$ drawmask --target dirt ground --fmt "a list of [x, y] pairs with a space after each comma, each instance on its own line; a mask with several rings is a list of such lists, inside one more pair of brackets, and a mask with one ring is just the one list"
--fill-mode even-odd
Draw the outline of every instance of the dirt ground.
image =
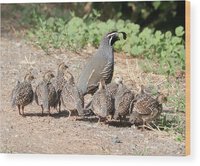
[[[17, 80], [22, 80], [27, 71], [31, 69], [37, 78], [33, 83], [33, 88], [35, 88], [37, 84], [41, 80], [43, 73], [47, 70], [51, 70], [56, 71], [59, 63], [65, 61], [69, 66], [71, 71], [74, 75], [76, 80], [87, 59], [95, 51], [93, 47], [80, 53], [74, 53], [69, 51], [65, 52], [57, 50], [52, 50], [51, 54], [47, 56], [44, 51], [39, 48], [37, 48], [20, 37], [9, 31], [4, 27], [2, 27], [1, 32], [1, 95], [0, 99], [1, 103], [0, 114], [0, 121], [1, 125], [0, 130], [0, 153], [33, 153], [80, 154], [127, 155], [185, 155], [185, 144], [180, 142], [175, 141], [175, 135], [162, 131], [150, 131], [148, 130], [142, 131], [128, 124], [97, 125], [96, 121], [91, 117], [81, 121], [74, 121], [67, 118], [68, 114], [65, 111], [58, 115], [55, 110], [51, 110], [55, 113], [52, 117], [46, 116], [41, 116], [41, 111], [39, 106], [37, 106], [35, 102], [25, 108], [26, 117], [18, 116], [18, 111], [13, 111], [10, 105], [10, 96], [12, 88], [15, 86]], [[123, 59], [124, 55], [116, 54], [115, 61], [115, 74], [121, 74], [125, 79], [125, 84], [130, 88], [137, 91], [137, 87], [134, 83], [134, 80], [137, 79], [137, 73], [140, 73], [135, 59]], [[161, 82], [163, 78], [151, 74], [147, 76], [150, 77], [152, 81]], [[129, 63], [134, 68], [129, 68]], [[127, 78], [132, 75], [132, 80]]]

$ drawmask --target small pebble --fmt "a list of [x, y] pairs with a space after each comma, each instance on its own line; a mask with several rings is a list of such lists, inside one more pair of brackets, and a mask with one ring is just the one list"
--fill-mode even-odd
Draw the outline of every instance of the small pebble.
[[118, 137], [119, 136], [116, 136], [112, 138], [112, 142], [115, 144], [118, 143], [122, 143]]

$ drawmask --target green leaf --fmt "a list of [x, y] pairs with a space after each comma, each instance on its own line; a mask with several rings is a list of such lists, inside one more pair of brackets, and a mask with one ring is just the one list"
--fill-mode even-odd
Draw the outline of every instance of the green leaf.
[[161, 58], [165, 58], [167, 56], [167, 52], [166, 51], [162, 51], [161, 54]]
[[184, 32], [184, 28], [181, 26], [180, 26], [176, 28], [175, 31], [176, 36], [183, 36]]
[[161, 3], [160, 1], [153, 1], [152, 6], [153, 4], [153, 6], [156, 11], [159, 7]]
[[167, 38], [171, 38], [172, 34], [170, 31], [167, 31], [165, 34], [166, 39]]
[[180, 42], [181, 44], [182, 39], [178, 37], [177, 38], [176, 36], [172, 38], [171, 42], [175, 45], [179, 44]]
[[55, 19], [52, 17], [50, 17], [46, 22], [46, 23], [49, 28], [53, 28], [54, 26]]

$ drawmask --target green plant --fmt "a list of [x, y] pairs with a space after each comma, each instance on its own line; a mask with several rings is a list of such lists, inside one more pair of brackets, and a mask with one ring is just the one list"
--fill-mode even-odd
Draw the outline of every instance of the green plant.
[[140, 26], [131, 22], [128, 20], [123, 20], [119, 19], [118, 21], [111, 20], [109, 19], [105, 22], [99, 20], [100, 14], [95, 10], [92, 11], [92, 13], [86, 15], [82, 18], [78, 17], [72, 12], [66, 21], [62, 18], [54, 17], [50, 17], [46, 18], [44, 15], [36, 13], [34, 8], [33, 14], [34, 12], [34, 20], [37, 24], [28, 33], [30, 38], [34, 43], [38, 45], [47, 52], [49, 48], [64, 48], [74, 50], [80, 50], [88, 44], [98, 47], [100, 41], [103, 35], [110, 31], [114, 30], [125, 31], [128, 37], [126, 41], [122, 40], [116, 43], [115, 46], [116, 51], [122, 51], [127, 53], [132, 56], [137, 57], [143, 58], [149, 63], [144, 63], [140, 66], [144, 69], [144, 71], [157, 73], [160, 74], [167, 74], [174, 75], [178, 71], [185, 71], [185, 50], [183, 37], [184, 33], [184, 29], [180, 26], [175, 29], [175, 36], [169, 31], [165, 33], [146, 28], [141, 31]]
[[176, 141], [181, 142], [183, 142], [184, 139], [182, 135], [177, 135], [176, 137]]
[[169, 114], [163, 113], [156, 122], [157, 126], [163, 130], [168, 132], [169, 131], [173, 131], [183, 136], [184, 136], [185, 128], [183, 117], [182, 118], [180, 114]]

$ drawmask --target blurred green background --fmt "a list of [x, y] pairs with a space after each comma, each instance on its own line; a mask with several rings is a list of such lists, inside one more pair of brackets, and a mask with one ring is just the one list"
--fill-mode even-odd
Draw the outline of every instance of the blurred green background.
[[115, 50], [119, 52], [124, 52], [131, 56], [147, 60], [149, 65], [141, 65], [144, 71], [148, 72], [149, 71], [160, 74], [174, 75], [178, 72], [183, 72], [185, 69], [185, 1], [155, 1], [147, 2], [143, 1], [137, 2], [86, 2], [80, 3], [76, 2], [72, 3], [42, 3], [38, 4], [34, 3], [24, 4], [9, 4], [1, 6], [2, 10], [1, 14], [3, 19], [7, 21], [20, 31], [25, 29], [25, 37], [33, 43], [41, 48], [49, 55], [49, 48], [60, 49], [60, 48], [75, 51], [79, 51], [83, 48], [91, 45], [97, 48], [102, 37], [109, 31], [117, 30], [126, 32], [128, 37], [126, 41], [121, 40], [115, 44]]
[[85, 2], [81, 3], [79, 2], [71, 3], [67, 3], [35, 4], [17, 4], [13, 5], [13, 12], [20, 12], [20, 11], [24, 13], [26, 17], [30, 16], [32, 8], [37, 12], [43, 14], [47, 17], [57, 17], [68, 18], [68, 14], [73, 11], [77, 17], [84, 17], [84, 15], [92, 13], [93, 9], [97, 11], [100, 15], [99, 20], [104, 21], [110, 19], [119, 20], [117, 19], [129, 20], [134, 23], [139, 24], [142, 28], [147, 27], [158, 29], [162, 31], [172, 30], [180, 25], [184, 27], [185, 25], [185, 1], [144, 1], [136, 2]]

